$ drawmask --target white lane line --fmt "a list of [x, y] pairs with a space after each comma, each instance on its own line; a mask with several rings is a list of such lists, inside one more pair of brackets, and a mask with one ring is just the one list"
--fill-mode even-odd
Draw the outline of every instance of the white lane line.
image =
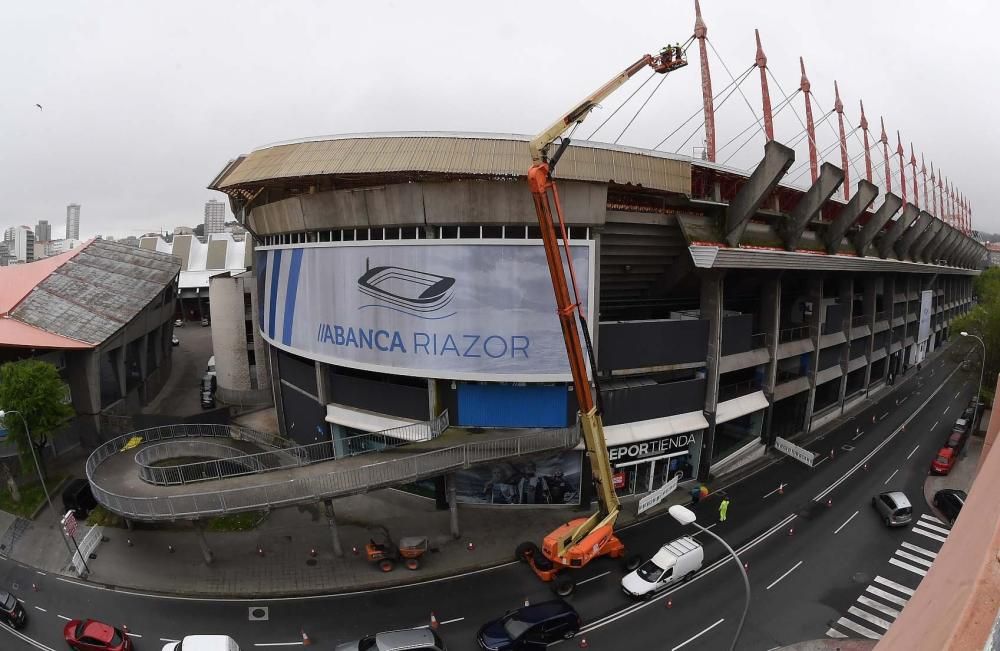
[[914, 447], [914, 449], [907, 455], [906, 459], [909, 460], [917, 450], [920, 447], [919, 444]]
[[38, 606], [34, 606], [35, 609], [40, 611], [43, 612], [48, 612], [47, 610]]
[[956, 393], [954, 399], [957, 400], [961, 393], [961, 391], [960, 391]]
[[845, 617], [841, 617], [836, 623], [840, 625], [864, 636], [876, 640], [881, 639], [882, 635]]
[[724, 618], [719, 620], [699, 633], [678, 645], [673, 647], [671, 651], [676, 651], [691, 642], [695, 640], [720, 624], [725, 621]]
[[920, 517], [921, 520], [927, 520], [935, 524], [943, 526], [947, 526], [947, 523], [944, 522], [933, 516], [926, 514], [921, 514]]
[[928, 568], [932, 565], [933, 561], [901, 550], [897, 550], [893, 553], [899, 557], [913, 562]]
[[896, 469], [885, 481], [883, 485], [889, 484], [887, 483], [898, 473], [898, 469]]
[[937, 419], [933, 425], [932, 424], [931, 430], [935, 430], [938, 425], [940, 421], [938, 420]]
[[61, 615], [57, 615], [57, 617], [64, 620], [65, 621], [72, 621], [71, 618]]
[[864, 431], [863, 430], [859, 430], [855, 436], [851, 439], [852, 441], [857, 439], [864, 435]]
[[920, 568], [898, 560], [895, 558], [890, 558], [889, 562], [895, 566], [900, 567], [916, 574], [922, 577], [926, 575], [926, 570]]
[[814, 468], [820, 465], [824, 462], [829, 460], [829, 456], [825, 456], [820, 459], [820, 460], [815, 463], [814, 463], [812, 467]]
[[858, 515], [859, 511], [855, 511], [851, 516], [834, 531], [834, 534], [836, 534], [846, 526], [854, 517]]
[[880, 421], [885, 419], [889, 414], [889, 412], [885, 412], [887, 413], [882, 414], [879, 418]]
[[907, 599], [902, 598], [892, 594], [873, 586], [867, 586], [866, 591], [885, 600], [904, 608], [907, 603]]
[[46, 576], [48, 575], [44, 572], [37, 570], [36, 569], [36, 574], [38, 574], [42, 576]]
[[908, 597], [912, 596], [914, 594], [914, 590], [906, 586], [880, 576], [876, 576], [874, 581], [887, 587], [891, 588]]
[[454, 623], [462, 621], [466, 620], [465, 619], [464, 617], [458, 617], [460, 618], [455, 618], [447, 620], [441, 621], [440, 624], [442, 625]]
[[848, 613], [860, 618], [872, 624], [887, 630], [891, 624], [891, 622], [875, 616], [855, 606], [851, 606], [848, 610]]
[[803, 561], [801, 560], [788, 570], [769, 585], [766, 588], [766, 590], [770, 590], [771, 588], [796, 569], [801, 565], [802, 565]]
[[606, 572], [577, 582], [577, 585], [581, 585], [586, 583], [603, 577], [611, 573], [607, 570]]
[[933, 524], [925, 521], [917, 522], [915, 526], [919, 526], [931, 531], [942, 534], [946, 536], [950, 533], [950, 529]]
[[0, 624], [0, 629], [4, 630], [15, 636], [35, 648], [45, 651], [55, 651], [53, 648], [46, 645], [15, 630], [4, 624]]
[[144, 637], [140, 634], [136, 634], [129, 632], [128, 632], [125, 634], [129, 637], [136, 638], [141, 638]]
[[901, 543], [902, 547], [910, 550], [924, 555], [928, 557], [932, 560], [936, 558], [937, 553], [923, 548], [905, 541]]
[[300, 641], [296, 642], [288, 642], [266, 643], [255, 643], [254, 646], [257, 647], [269, 647], [292, 646], [302, 646], [303, 642]]
[[942, 415], [947, 415], [948, 411], [950, 410], [950, 406], [944, 410], [944, 411]]
[[857, 601], [870, 608], [892, 617], [896, 618], [900, 615], [900, 611], [884, 605], [863, 595], [860, 595]]
[[831, 628], [826, 632], [826, 636], [829, 637], [841, 639], [847, 638], [848, 636], [833, 628]]
[[776, 493], [783, 491], [789, 484], [783, 483], [779, 483], [779, 487], [764, 495], [761, 499], [765, 499], [770, 496]]
[[946, 537], [938, 535], [934, 533], [925, 530], [916, 526], [913, 526], [910, 531], [913, 533], [924, 536], [931, 539], [942, 543], [946, 541]]

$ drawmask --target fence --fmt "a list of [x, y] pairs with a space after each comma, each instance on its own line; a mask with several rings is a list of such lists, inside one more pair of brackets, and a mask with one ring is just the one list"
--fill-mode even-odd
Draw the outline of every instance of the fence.
[[90, 555], [97, 547], [103, 538], [103, 527], [99, 526], [93, 526], [87, 532], [83, 538], [78, 544], [79, 549], [79, 553], [74, 549], [71, 558], [70, 564], [79, 577], [83, 577], [85, 572], [84, 559]]
[[86, 472], [97, 501], [112, 511], [130, 519], [153, 521], [205, 517], [229, 513], [266, 509], [354, 494], [435, 476], [494, 459], [518, 456], [574, 447], [580, 440], [579, 428], [568, 428], [539, 430], [521, 436], [468, 443], [423, 453], [376, 462], [362, 466], [264, 484], [215, 491], [151, 497], [129, 497], [115, 494], [101, 488], [94, 478], [94, 472], [101, 463], [118, 452], [131, 435], [119, 437], [97, 448], [87, 460]]

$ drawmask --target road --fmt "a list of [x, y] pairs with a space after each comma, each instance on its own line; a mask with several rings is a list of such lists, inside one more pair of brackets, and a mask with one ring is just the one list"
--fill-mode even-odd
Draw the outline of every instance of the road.
[[[734, 547], [748, 567], [754, 601], [738, 648], [763, 650], [805, 639], [822, 638], [829, 630], [860, 637], [841, 617], [881, 633], [877, 623], [856, 614], [858, 610], [889, 624], [893, 604], [869, 588], [904, 599], [887, 581], [912, 590], [921, 577], [890, 559], [921, 569], [934, 552], [942, 542], [914, 532], [918, 525], [888, 531], [878, 519], [869, 503], [873, 494], [890, 488], [904, 490], [914, 503], [914, 521], [930, 513], [920, 491], [930, 460], [951, 424], [974, 390], [974, 380], [941, 356], [891, 395], [878, 396], [853, 420], [808, 447], [820, 455], [812, 468], [790, 459], [782, 460], [725, 489], [731, 500], [728, 522], [712, 527]], [[2, 648], [62, 649], [61, 626], [67, 618], [86, 616], [128, 626], [138, 649], [159, 649], [163, 643], [193, 633], [229, 633], [245, 649], [299, 646], [304, 629], [318, 649], [380, 630], [426, 625], [433, 610], [450, 650], [474, 649], [474, 633], [483, 622], [521, 604], [553, 598], [549, 589], [520, 563], [406, 587], [318, 597], [258, 600], [183, 599], [104, 589], [0, 560], [0, 587], [11, 589], [26, 605], [30, 620], [22, 634], [1, 630]], [[715, 542], [700, 535], [706, 550], [706, 566], [691, 582], [647, 602], [632, 603], [619, 590], [620, 563], [602, 558], [577, 573], [579, 587], [571, 599], [586, 624], [582, 633], [592, 649], [618, 649], [624, 639], [637, 648], [674, 649], [728, 648], [745, 599], [736, 566]], [[630, 551], [649, 556], [662, 543], [689, 532], [663, 514], [623, 529], [620, 534]], [[702, 525], [715, 523], [718, 499], [712, 498], [694, 508]], [[925, 519], [934, 529], [922, 529], [943, 539], [948, 529]], [[883, 610], [873, 609], [858, 597], [877, 601]]]

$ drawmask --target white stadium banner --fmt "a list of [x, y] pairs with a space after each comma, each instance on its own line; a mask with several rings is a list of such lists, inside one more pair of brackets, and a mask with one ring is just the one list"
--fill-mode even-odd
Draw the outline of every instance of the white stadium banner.
[[[546, 258], [540, 240], [483, 240], [412, 240], [322, 243], [257, 248], [256, 266], [262, 335], [274, 346], [313, 359], [349, 367], [417, 376], [469, 380], [552, 382], [571, 379]], [[588, 321], [592, 325], [593, 242], [573, 241], [571, 248], [576, 276]]]
[[816, 454], [792, 443], [780, 437], [776, 437], [773, 448], [797, 460], [810, 467], [814, 465]]
[[926, 290], [921, 292], [921, 301], [918, 331], [917, 342], [922, 342], [928, 340], [930, 333], [930, 324], [932, 312], [932, 298], [933, 294], [932, 290]]
[[662, 486], [643, 497], [639, 500], [637, 513], [640, 514], [660, 503], [663, 499], [677, 488], [682, 473], [678, 473]]

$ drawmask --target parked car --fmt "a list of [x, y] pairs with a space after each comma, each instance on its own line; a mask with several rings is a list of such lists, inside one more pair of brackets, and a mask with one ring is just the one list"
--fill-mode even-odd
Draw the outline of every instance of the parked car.
[[967, 430], [953, 430], [947, 439], [946, 439], [944, 447], [954, 449], [956, 454], [960, 453], [966, 442], [968, 437]]
[[660, 591], [681, 581], [687, 581], [701, 568], [704, 557], [702, 546], [691, 537], [683, 537], [663, 545], [653, 557], [625, 576], [621, 582], [622, 588], [627, 596], [649, 599]]
[[94, 620], [89, 619], [85, 620], [73, 619], [66, 623], [64, 627], [64, 639], [71, 648], [77, 651], [134, 651], [131, 639], [120, 630], [110, 625]]
[[511, 651], [525, 649], [541, 648], [554, 641], [573, 638], [582, 626], [582, 622], [578, 614], [572, 606], [563, 600], [555, 600], [526, 606], [509, 612], [502, 617], [486, 623], [478, 631], [477, 640], [481, 648], [487, 651]]
[[176, 319], [174, 322], [174, 327], [178, 328], [183, 327], [185, 323], [183, 319]]
[[13, 628], [18, 629], [22, 628], [26, 623], [27, 619], [25, 610], [23, 606], [13, 594], [4, 591], [0, 591], [0, 618]]
[[871, 504], [882, 518], [886, 526], [904, 526], [912, 521], [912, 506], [905, 494], [899, 491], [888, 491], [880, 493], [872, 498]]
[[193, 635], [186, 636], [178, 642], [169, 642], [162, 647], [162, 651], [240, 651], [236, 642], [230, 637], [226, 635]]
[[947, 519], [950, 524], [954, 524], [967, 498], [966, 492], [954, 489], [943, 489], [936, 492], [932, 501], [933, 506], [939, 510]]
[[[426, 628], [382, 632], [364, 637], [359, 640], [339, 644], [335, 647], [335, 651], [446, 651], [446, 646], [436, 632]], [[183, 647], [183, 651], [188, 651], [187, 645]]]
[[93, 509], [98, 505], [93, 495], [89, 481], [85, 479], [74, 479], [67, 484], [62, 493], [62, 500], [64, 512], [72, 510], [76, 518], [79, 520], [85, 519]]
[[946, 447], [940, 449], [931, 465], [931, 472], [934, 474], [947, 475], [954, 465], [956, 458], [955, 449]]
[[180, 343], [180, 339], [176, 336], [172, 336], [172, 338], [171, 342], [173, 346], [178, 346]]

